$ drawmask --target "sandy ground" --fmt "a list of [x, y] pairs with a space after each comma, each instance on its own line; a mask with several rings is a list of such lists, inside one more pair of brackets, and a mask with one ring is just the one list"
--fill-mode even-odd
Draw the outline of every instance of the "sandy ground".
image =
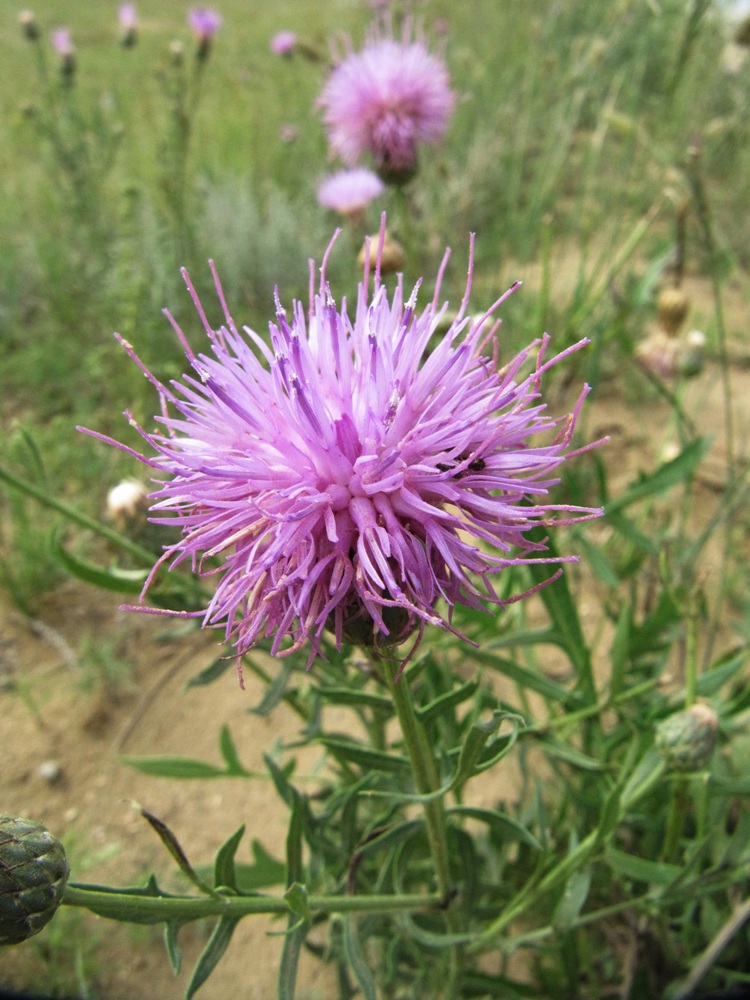
[[[164, 640], [165, 621], [118, 612], [118, 598], [69, 582], [43, 603], [31, 621], [0, 595], [0, 812], [23, 815], [41, 821], [68, 843], [74, 881], [138, 884], [152, 869], [169, 888], [174, 865], [132, 804], [133, 799], [162, 819], [176, 833], [191, 860], [205, 862], [243, 821], [249, 827], [237, 858], [249, 861], [249, 839], [257, 836], [274, 855], [283, 858], [287, 814], [267, 780], [233, 780], [177, 782], [148, 777], [122, 764], [121, 754], [180, 754], [220, 763], [217, 743], [220, 724], [228, 722], [245, 766], [263, 771], [262, 755], [278, 737], [291, 738], [298, 730], [298, 720], [282, 707], [268, 720], [247, 712], [261, 697], [260, 683], [249, 677], [245, 693], [240, 691], [232, 669], [210, 687], [185, 690], [185, 682], [215, 657], [215, 637], [200, 633]], [[172, 975], [157, 929], [133, 928], [67, 909], [44, 933], [28, 943], [0, 951], [0, 985], [29, 989], [47, 988], [56, 980], [63, 996], [75, 989], [73, 958], [78, 944], [83, 947], [84, 971], [93, 997], [108, 1000], [175, 1000], [183, 996], [192, 962], [206, 937], [206, 926], [190, 926], [181, 933], [186, 958], [180, 976]], [[659, 400], [636, 407], [602, 393], [587, 420], [589, 434], [607, 431], [613, 440], [607, 451], [613, 495], [642, 470], [650, 470], [671, 438], [667, 406]], [[242, 921], [225, 957], [199, 995], [204, 1000], [264, 1000], [274, 996], [280, 937], [268, 935], [282, 927], [263, 918]], [[685, 404], [701, 432], [713, 435], [713, 446], [699, 473], [692, 517], [697, 531], [715, 516], [726, 474], [719, 367], [711, 363], [688, 387]], [[738, 452], [744, 451], [750, 417], [749, 343], [750, 309], [742, 289], [733, 288], [727, 298], [727, 321], [732, 340], [732, 372]], [[108, 643], [127, 667], [115, 688], [92, 684], [92, 666], [77, 653], [83, 639]], [[330, 971], [312, 963], [303, 968], [299, 996], [311, 1000], [335, 995]], [[706, 590], [710, 593], [718, 567], [709, 554], [704, 565]], [[60, 771], [55, 781], [43, 776], [43, 764], [52, 761]], [[699, 282], [694, 300], [707, 290]]]

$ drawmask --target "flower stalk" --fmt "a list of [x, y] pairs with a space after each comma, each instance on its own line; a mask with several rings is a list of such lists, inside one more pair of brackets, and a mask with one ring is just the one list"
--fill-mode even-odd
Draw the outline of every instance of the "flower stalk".
[[[291, 911], [288, 902], [282, 897], [251, 895], [226, 895], [218, 893], [209, 896], [143, 895], [127, 891], [114, 891], [84, 884], [70, 884], [66, 887], [62, 901], [64, 905], [86, 908], [100, 916], [117, 920], [144, 923], [157, 923], [173, 920], [192, 920], [215, 916], [239, 918], [252, 914], [283, 914]], [[311, 914], [354, 913], [386, 913], [422, 911], [442, 904], [438, 893], [427, 894], [332, 896], [309, 896], [308, 901]]]

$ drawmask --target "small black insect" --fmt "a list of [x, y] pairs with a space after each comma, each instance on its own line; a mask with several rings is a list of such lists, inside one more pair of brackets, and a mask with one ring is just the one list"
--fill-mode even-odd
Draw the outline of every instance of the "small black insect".
[[[471, 460], [466, 469], [462, 469], [455, 473], [453, 478], [459, 479], [466, 475], [469, 471], [474, 472], [480, 472], [484, 470], [486, 466], [484, 459], [478, 457]], [[458, 456], [458, 462], [450, 464], [438, 463], [436, 468], [442, 472], [446, 472], [456, 468], [460, 464], [464, 463], [468, 456], [464, 454]]]

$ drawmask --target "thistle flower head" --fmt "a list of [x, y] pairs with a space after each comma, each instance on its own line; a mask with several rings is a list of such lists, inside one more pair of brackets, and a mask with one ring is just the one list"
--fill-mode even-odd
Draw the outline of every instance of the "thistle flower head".
[[207, 39], [211, 39], [219, 29], [222, 23], [221, 15], [212, 9], [208, 8], [193, 8], [188, 15], [188, 21], [190, 26], [196, 35], [199, 41], [203, 41]]
[[138, 21], [137, 12], [134, 4], [130, 3], [123, 3], [118, 10], [118, 19], [120, 30], [120, 43], [125, 47], [131, 48], [137, 43], [138, 33]]
[[135, 5], [131, 3], [123, 3], [118, 10], [118, 19], [120, 27], [124, 29], [133, 29], [137, 28], [138, 20]]
[[289, 30], [285, 30], [275, 34], [270, 41], [270, 50], [275, 54], [283, 56], [291, 56], [294, 52], [297, 42], [297, 36], [295, 32]]
[[445, 132], [455, 101], [443, 60], [429, 51], [421, 38], [415, 38], [408, 23], [399, 41], [378, 30], [360, 52], [350, 52], [332, 72], [319, 99], [331, 147], [347, 165], [354, 166], [365, 153], [370, 155], [377, 171], [387, 181], [403, 182], [416, 171], [418, 148], [422, 143], [433, 144], [439, 141]]
[[136, 426], [149, 448], [136, 456], [153, 470], [152, 521], [181, 527], [183, 537], [167, 548], [157, 565], [188, 563], [217, 582], [212, 598], [200, 613], [204, 626], [221, 627], [240, 655], [268, 636], [275, 656], [309, 645], [310, 662], [320, 653], [324, 630], [330, 630], [339, 646], [345, 640], [377, 645], [400, 642], [427, 623], [449, 629], [453, 607], [508, 603], [492, 587], [495, 574], [545, 550], [544, 542], [528, 537], [531, 529], [598, 515], [597, 510], [551, 504], [549, 494], [564, 460], [574, 454], [570, 439], [587, 386], [571, 414], [555, 419], [547, 414], [540, 395], [543, 374], [581, 343], [548, 360], [546, 336], [501, 365], [492, 317], [509, 292], [475, 321], [466, 316], [469, 288], [455, 320], [446, 324], [446, 305], [438, 305], [446, 254], [432, 302], [418, 310], [416, 287], [406, 301], [400, 278], [390, 294], [376, 269], [371, 294], [368, 264], [351, 312], [345, 300], [338, 306], [327, 283], [325, 258], [316, 294], [312, 277], [309, 311], [296, 301], [287, 313], [277, 297], [269, 344], [253, 330], [236, 328], [214, 273], [226, 323], [212, 329], [186, 275], [186, 281], [210, 342], [210, 353], [194, 354], [171, 316], [193, 372], [167, 387], [145, 368], [125, 341], [123, 346], [156, 387], [163, 401], [156, 431]]
[[214, 38], [222, 23], [222, 16], [210, 8], [193, 8], [188, 15], [188, 22], [197, 39], [196, 57], [200, 63], [208, 57]]
[[355, 216], [361, 213], [371, 201], [382, 194], [385, 189], [383, 182], [375, 173], [365, 168], [355, 168], [339, 171], [325, 178], [318, 187], [318, 200], [323, 207], [331, 209], [347, 216]]
[[75, 52], [70, 30], [64, 27], [54, 30], [52, 37], [52, 43], [55, 50], [59, 56], [64, 57], [73, 56]]

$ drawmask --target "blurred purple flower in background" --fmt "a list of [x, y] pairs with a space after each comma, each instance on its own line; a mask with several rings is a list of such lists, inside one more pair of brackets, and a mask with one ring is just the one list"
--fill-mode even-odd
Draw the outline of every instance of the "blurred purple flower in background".
[[292, 31], [287, 30], [279, 32], [272, 37], [270, 44], [270, 48], [273, 53], [284, 56], [291, 56], [295, 49], [297, 42], [297, 35]]
[[130, 3], [120, 5], [118, 12], [118, 20], [120, 28], [120, 43], [125, 47], [131, 47], [136, 44], [138, 32], [138, 20], [135, 5]]
[[217, 12], [210, 8], [193, 8], [188, 15], [188, 22], [195, 34], [198, 43], [197, 56], [199, 60], [205, 59], [208, 55], [215, 35], [222, 23], [222, 17]]
[[55, 50], [60, 57], [74, 56], [75, 52], [75, 48], [73, 44], [71, 34], [69, 28], [59, 28], [54, 31], [52, 37], [52, 43]]
[[319, 99], [331, 147], [347, 165], [354, 166], [364, 154], [371, 154], [376, 169], [385, 181], [399, 183], [409, 179], [416, 170], [419, 145], [434, 144], [442, 138], [454, 107], [455, 97], [450, 87], [448, 73], [442, 58], [429, 52], [421, 38], [413, 38], [411, 27], [407, 24], [400, 42], [378, 31], [373, 34], [361, 52], [350, 52], [332, 72]]
[[[107, 437], [87, 432], [134, 455], [156, 473], [150, 517], [155, 523], [181, 527], [182, 539], [166, 548], [143, 591], [160, 565], [187, 562], [202, 575], [217, 578], [215, 592], [201, 615], [204, 627], [221, 627], [240, 655], [264, 637], [273, 637], [271, 652], [280, 656], [309, 644], [310, 662], [321, 653], [322, 634], [329, 629], [339, 647], [346, 640], [375, 646], [401, 642], [428, 623], [449, 629], [454, 605], [503, 605], [519, 598], [498, 596], [490, 576], [545, 550], [544, 542], [527, 538], [527, 532], [598, 515], [600, 511], [548, 502], [562, 462], [592, 446], [572, 450], [571, 437], [587, 386], [570, 414], [556, 419], [547, 415], [539, 387], [544, 373], [584, 341], [547, 360], [547, 335], [500, 367], [493, 315], [515, 286], [475, 320], [466, 316], [472, 269], [473, 241], [467, 290], [458, 313], [444, 334], [447, 305], [437, 305], [447, 251], [432, 302], [417, 312], [417, 285], [406, 303], [400, 279], [390, 296], [376, 268], [372, 294], [367, 266], [351, 318], [344, 302], [337, 308], [326, 280], [326, 254], [317, 295], [312, 294], [308, 312], [296, 301], [288, 315], [277, 299], [275, 322], [270, 323], [270, 343], [245, 326], [241, 334], [228, 311], [215, 270], [214, 277], [226, 324], [213, 330], [186, 275], [186, 281], [210, 342], [211, 353], [196, 355], [168, 312], [194, 373], [166, 386], [147, 370], [124, 339], [122, 345], [156, 387], [161, 398], [160, 430], [148, 431], [126, 415], [150, 448], [142, 455]], [[140, 606], [134, 610], [181, 614]], [[539, 556], [552, 564], [571, 560]]]
[[54, 31], [52, 37], [52, 43], [55, 50], [59, 57], [59, 63], [60, 71], [63, 82], [68, 85], [72, 84], [74, 79], [76, 66], [76, 52], [69, 29], [62, 27]]
[[381, 179], [369, 169], [363, 168], [339, 171], [325, 178], [319, 185], [317, 194], [319, 203], [323, 206], [345, 215], [352, 216], [360, 214], [369, 203], [384, 192], [385, 186]]

